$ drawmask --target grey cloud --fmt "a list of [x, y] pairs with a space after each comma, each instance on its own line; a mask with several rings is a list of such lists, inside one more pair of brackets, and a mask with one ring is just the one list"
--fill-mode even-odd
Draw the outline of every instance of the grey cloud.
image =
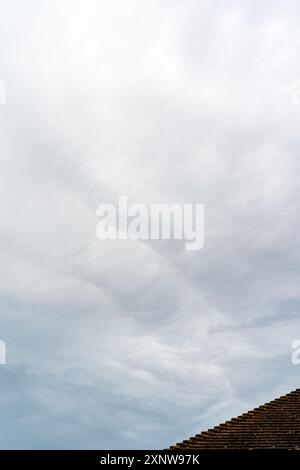
[[[166, 446], [296, 387], [299, 370], [290, 363], [290, 344], [298, 335], [299, 228], [298, 133], [300, 106], [292, 105], [291, 86], [299, 77], [299, 7], [296, 2], [228, 2], [169, 1], [129, 2], [68, 1], [23, 2], [15, 0], [1, 2], [0, 27], [6, 46], [1, 53], [1, 78], [7, 82], [8, 100], [0, 109], [1, 282], [0, 287], [1, 324], [0, 336], [8, 345], [8, 365], [0, 369], [3, 385], [0, 406], [1, 421], [6, 430], [0, 440], [0, 448], [154, 448]], [[96, 239], [96, 207], [102, 202], [116, 202], [120, 194], [127, 194], [131, 202], [197, 202], [206, 204], [206, 243], [202, 252], [186, 253], [181, 243], [101, 241]]]

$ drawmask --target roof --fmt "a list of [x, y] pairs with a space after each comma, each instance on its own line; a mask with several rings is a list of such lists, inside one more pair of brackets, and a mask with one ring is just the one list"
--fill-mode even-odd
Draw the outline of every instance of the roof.
[[300, 449], [300, 388], [289, 393], [228, 421], [213, 428], [188, 439], [171, 447], [171, 449], [200, 449], [204, 450], [237, 449]]

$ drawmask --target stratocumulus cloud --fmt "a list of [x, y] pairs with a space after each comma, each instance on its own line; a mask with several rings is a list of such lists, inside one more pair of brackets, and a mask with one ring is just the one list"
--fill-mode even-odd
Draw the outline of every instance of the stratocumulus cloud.
[[[0, 78], [6, 93], [0, 107], [1, 295], [1, 338], [7, 345], [8, 361], [1, 369], [1, 448], [161, 448], [298, 386], [300, 369], [290, 363], [290, 343], [300, 336], [299, 305], [299, 183], [298, 132], [300, 115], [299, 84], [300, 9], [297, 1], [227, 1], [131, 0], [125, 1], [3, 0], [0, 6], [0, 27], [2, 40]], [[164, 202], [206, 204], [205, 245], [202, 251], [185, 252], [175, 240], [98, 240], [95, 234], [97, 206], [102, 203], [116, 204], [120, 194], [147, 205]]]

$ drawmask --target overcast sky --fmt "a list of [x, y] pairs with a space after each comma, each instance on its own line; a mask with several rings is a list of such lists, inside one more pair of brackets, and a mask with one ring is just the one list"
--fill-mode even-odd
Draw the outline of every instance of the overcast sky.
[[[118, 0], [0, 0], [0, 78], [6, 85], [7, 103], [0, 105], [0, 277], [0, 338], [7, 344], [7, 365], [0, 367], [0, 448], [66, 448], [95, 449], [163, 448], [300, 386], [300, 368], [291, 363], [291, 341], [300, 338], [300, 178], [299, 122], [300, 118], [300, 7], [298, 1]], [[205, 245], [203, 251], [184, 251], [184, 243], [169, 241], [99, 241], [96, 236], [96, 210], [99, 203], [115, 202], [122, 193], [133, 203], [202, 203], [206, 205]]]

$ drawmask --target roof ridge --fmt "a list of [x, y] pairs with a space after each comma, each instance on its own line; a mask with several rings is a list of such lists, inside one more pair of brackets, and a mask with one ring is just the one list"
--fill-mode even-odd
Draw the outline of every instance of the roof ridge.
[[[176, 446], [187, 445], [189, 442], [194, 444], [198, 439], [207, 439], [210, 437], [219, 436], [219, 431], [224, 431], [233, 435], [241, 432], [241, 425], [246, 425], [244, 431], [245, 432], [250, 432], [249, 429], [255, 425], [258, 418], [264, 417], [264, 412], [268, 415], [281, 404], [287, 404], [287, 399], [289, 399], [299, 395], [300, 399], [300, 387], [288, 393], [267, 402], [237, 416], [223, 422], [207, 430], [195, 435], [191, 438], [187, 439], [180, 443], [177, 443]], [[289, 409], [281, 408], [281, 413], [285, 413], [288, 417], [293, 414], [293, 410], [288, 408]], [[276, 418], [271, 414], [273, 424], [278, 418], [278, 414], [276, 414]]]
[[[292, 395], [296, 392], [300, 393], [300, 389], [296, 389], [294, 390], [281, 396], [263, 404], [256, 407], [250, 410], [230, 419], [225, 421], [221, 423], [220, 424], [208, 429], [209, 430], [205, 432], [212, 431], [218, 429], [222, 426], [224, 426], [236, 421], [240, 421], [240, 420], [245, 418], [245, 417], [257, 412], [258, 411], [262, 411], [265, 407], [269, 408], [274, 404], [279, 402], [288, 397]], [[202, 434], [201, 432], [199, 435]]]

